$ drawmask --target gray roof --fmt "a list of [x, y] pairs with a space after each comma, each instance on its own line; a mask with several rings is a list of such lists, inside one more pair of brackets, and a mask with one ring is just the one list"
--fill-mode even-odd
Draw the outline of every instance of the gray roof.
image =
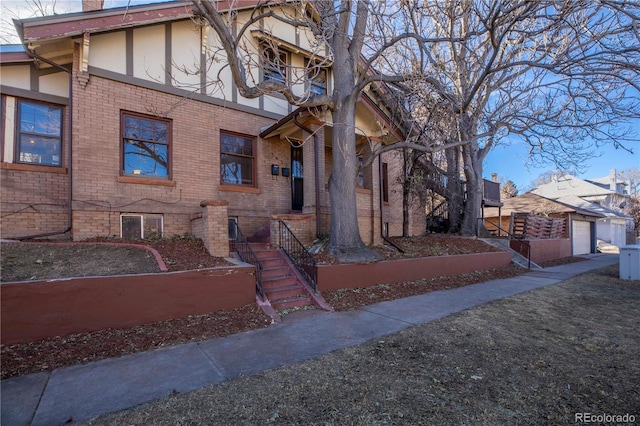
[[596, 203], [592, 203], [574, 195], [568, 195], [555, 200], [561, 203], [594, 213], [606, 218], [615, 219], [622, 219], [626, 220], [631, 218], [619, 212], [610, 209]]
[[604, 196], [616, 193], [615, 192], [601, 186], [570, 175], [565, 175], [549, 183], [541, 185], [532, 191], [531, 192], [546, 198], [555, 200], [570, 195], [581, 197], [596, 196], [600, 195]]

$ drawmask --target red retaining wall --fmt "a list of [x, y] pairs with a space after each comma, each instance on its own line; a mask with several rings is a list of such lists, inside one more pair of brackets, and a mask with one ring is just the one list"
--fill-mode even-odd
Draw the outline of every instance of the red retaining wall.
[[385, 261], [369, 264], [318, 265], [318, 287], [319, 291], [347, 288], [367, 287], [385, 283], [391, 283], [444, 276], [453, 276], [473, 272], [500, 268], [511, 264], [511, 255], [506, 252], [490, 252], [464, 255], [448, 256], [440, 256], [390, 261]]
[[[541, 263], [547, 261], [559, 259], [571, 256], [572, 254], [571, 239], [536, 239], [534, 240], [523, 240], [531, 246], [531, 261], [535, 263]], [[521, 245], [512, 240], [511, 245], [512, 248], [526, 256], [526, 249], [518, 249]]]
[[1, 302], [1, 344], [8, 344], [33, 341], [45, 338], [75, 333], [94, 331], [107, 328], [124, 328], [163, 320], [213, 312], [218, 310], [235, 308], [255, 302], [255, 280], [253, 267], [236, 267], [156, 274], [77, 278], [60, 280], [6, 283], [0, 284]]

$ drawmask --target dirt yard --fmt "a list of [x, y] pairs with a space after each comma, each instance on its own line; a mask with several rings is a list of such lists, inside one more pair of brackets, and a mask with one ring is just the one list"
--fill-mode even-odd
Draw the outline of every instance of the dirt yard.
[[[126, 329], [109, 329], [57, 337], [29, 343], [0, 346], [1, 379], [109, 358], [176, 344], [204, 340], [239, 332], [269, 326], [271, 320], [254, 304], [237, 309], [159, 322]], [[127, 273], [157, 272], [158, 268], [148, 251], [86, 243], [69, 245], [27, 243], [2, 243], [2, 281], [58, 278], [76, 276]], [[321, 293], [336, 310], [348, 310], [383, 301], [495, 279], [511, 277], [523, 273], [524, 269], [514, 266], [495, 270], [461, 275], [454, 278], [446, 277], [393, 284], [383, 284], [365, 289], [352, 289]], [[175, 237], [167, 240], [137, 241], [151, 246], [158, 250], [166, 264], [173, 270], [193, 269], [227, 264], [226, 260], [209, 256], [201, 241], [190, 237]], [[495, 250], [494, 248], [474, 239], [453, 237], [428, 236], [395, 241], [406, 249], [404, 254], [382, 249], [390, 257], [420, 256], [469, 253]], [[567, 258], [562, 263], [585, 260], [580, 258]]]
[[257, 424], [335, 425], [430, 424], [449, 425], [538, 424], [574, 425], [577, 414], [635, 416], [635, 422], [640, 421], [640, 355], [640, 331], [637, 326], [640, 315], [640, 281], [619, 281], [617, 265], [573, 278], [560, 284], [498, 301], [352, 348], [334, 352], [306, 362], [223, 383], [190, 393], [177, 395], [88, 422], [92, 425]]

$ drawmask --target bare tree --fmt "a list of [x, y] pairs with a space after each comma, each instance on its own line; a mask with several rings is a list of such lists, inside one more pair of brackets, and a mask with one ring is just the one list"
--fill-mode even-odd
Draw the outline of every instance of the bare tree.
[[[236, 13], [233, 9], [234, 1], [224, 3], [232, 8], [223, 14], [217, 8], [218, 1], [193, 0], [197, 13], [218, 35], [235, 83], [241, 95], [248, 98], [254, 98], [271, 93], [279, 93], [293, 105], [307, 107], [326, 107], [332, 116], [333, 167], [329, 182], [329, 192], [331, 200], [331, 216], [329, 252], [343, 261], [370, 261], [379, 257], [365, 246], [359, 234], [356, 204], [356, 179], [360, 165], [356, 150], [355, 116], [357, 99], [365, 89], [388, 82], [407, 81], [407, 73], [416, 71], [407, 66], [391, 71], [389, 67], [384, 67], [387, 55], [402, 53], [399, 57], [408, 58], [414, 55], [410, 51], [419, 51], [419, 46], [429, 41], [404, 24], [411, 13], [404, 1], [399, 3], [342, 0], [338, 1], [262, 2], [241, 25], [233, 22]], [[256, 57], [246, 42], [246, 34], [253, 24], [268, 18], [284, 22], [313, 35], [312, 46], [319, 51], [326, 48], [334, 70], [331, 93], [298, 93], [292, 90], [292, 82], [288, 79], [276, 77], [262, 80], [250, 72]], [[277, 60], [277, 46], [268, 46], [272, 52], [261, 55], [274, 70], [281, 68]], [[316, 65], [310, 60], [308, 69], [298, 75], [312, 75]], [[310, 14], [306, 8], [310, 5], [314, 6]], [[374, 161], [369, 157], [368, 164]]]
[[[240, 95], [251, 99], [270, 93], [281, 93], [292, 105], [327, 108], [333, 117], [333, 169], [328, 183], [331, 202], [330, 253], [343, 260], [370, 260], [376, 257], [363, 244], [358, 231], [355, 183], [359, 167], [355, 144], [355, 106], [362, 90], [392, 85], [401, 88], [406, 99], [394, 99], [401, 106], [411, 106], [414, 113], [405, 130], [409, 137], [400, 143], [377, 146], [362, 166], [370, 165], [377, 154], [399, 148], [427, 152], [448, 151], [452, 161], [461, 164], [467, 187], [460, 233], [475, 234], [482, 196], [482, 162], [492, 148], [508, 138], [517, 138], [529, 146], [532, 161], [551, 161], [558, 165], [577, 165], [592, 152], [588, 149], [607, 142], [624, 150], [631, 136], [625, 120], [640, 118], [639, 79], [640, 4], [632, 1], [543, 0], [537, 1], [440, 0], [436, 1], [404, 0], [398, 3], [361, 1], [263, 2], [240, 24], [234, 23], [233, 2], [224, 3], [233, 9], [223, 14], [216, 9], [216, 1], [194, 0], [195, 10], [217, 33]], [[277, 46], [270, 47], [275, 53], [261, 58], [273, 64], [275, 77], [260, 81], [252, 71], [256, 55], [247, 48], [246, 35], [251, 26], [267, 18], [278, 19], [314, 35], [314, 49], [328, 49], [334, 73], [332, 93], [295, 93], [288, 79], [278, 78]], [[420, 130], [417, 121], [435, 106], [452, 112], [440, 120], [444, 127], [440, 138]], [[309, 4], [314, 6], [315, 19], [305, 9]], [[300, 75], [313, 74], [312, 67]], [[286, 12], [297, 6], [296, 13]]]
[[[3, 2], [1, 8], [1, 14], [2, 30], [0, 34], [0, 41], [4, 44], [19, 44], [20, 40], [14, 29], [13, 19], [28, 18], [43, 16], [53, 15], [59, 12], [58, 4], [56, 0], [27, 0], [25, 1], [11, 1]], [[68, 5], [63, 5], [62, 9], [66, 9]]]
[[508, 181], [501, 185], [501, 191], [500, 189], [501, 197], [505, 199], [516, 197], [518, 195], [518, 191], [517, 187], [513, 181], [509, 180]]
[[[467, 196], [461, 233], [475, 234], [482, 195], [482, 164], [487, 155], [497, 144], [515, 138], [528, 145], [531, 162], [550, 162], [561, 168], [574, 167], [579, 169], [583, 160], [593, 155], [592, 150], [603, 143], [611, 143], [617, 148], [631, 150], [627, 145], [634, 139], [629, 120], [640, 118], [640, 49], [640, 3], [633, 1], [615, 1], [557, 0], [525, 1], [442, 0], [431, 2], [411, 1], [411, 21], [415, 32], [426, 35], [430, 41], [421, 45], [420, 55], [413, 55], [423, 68], [412, 81], [402, 83], [408, 93], [430, 89], [425, 106], [416, 110], [419, 116], [430, 106], [434, 97], [448, 104], [453, 112], [449, 126], [455, 130], [455, 140], [437, 141], [415, 139], [403, 142], [398, 146], [413, 146], [422, 143], [427, 150], [442, 149], [456, 143], [461, 147], [467, 190]], [[386, 145], [383, 150], [394, 148]]]

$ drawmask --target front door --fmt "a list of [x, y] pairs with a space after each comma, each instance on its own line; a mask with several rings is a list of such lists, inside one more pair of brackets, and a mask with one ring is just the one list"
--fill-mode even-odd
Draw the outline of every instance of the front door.
[[304, 203], [303, 192], [303, 151], [302, 147], [291, 147], [291, 164], [292, 186], [292, 205], [291, 209], [294, 211], [301, 211]]

